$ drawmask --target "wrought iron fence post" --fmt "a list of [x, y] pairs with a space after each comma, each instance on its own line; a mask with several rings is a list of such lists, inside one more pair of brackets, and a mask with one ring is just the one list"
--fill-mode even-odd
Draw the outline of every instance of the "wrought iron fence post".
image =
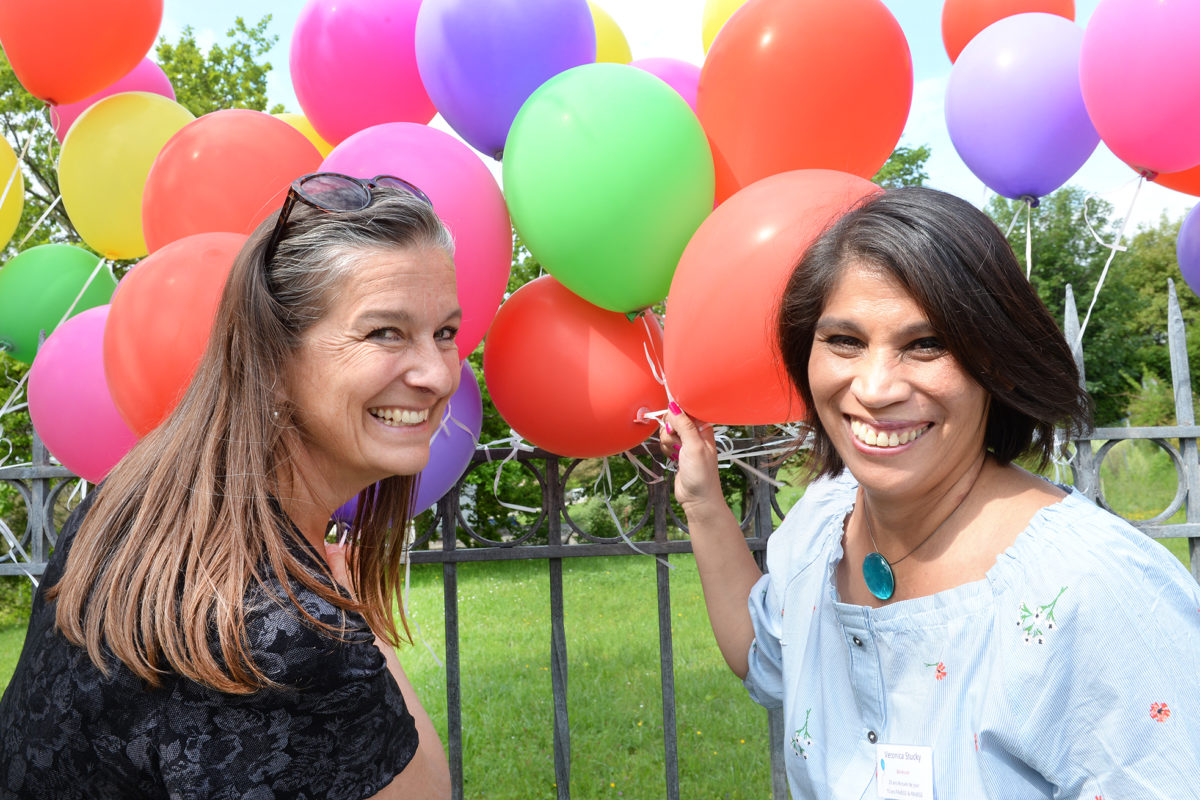
[[[1173, 280], [1168, 279], [1168, 341], [1177, 425], [1190, 426], [1195, 425], [1195, 419], [1186, 340], [1186, 331]], [[1185, 485], [1186, 497], [1184, 505], [1186, 521], [1190, 523], [1200, 522], [1200, 466], [1196, 439], [1191, 437], [1179, 437], [1180, 459], [1182, 463], [1182, 479]], [[1191, 571], [1196, 580], [1200, 582], [1200, 538], [1192, 537], [1189, 541]]]
[[[1074, 440], [1075, 451], [1070, 460], [1074, 487], [1090, 499], [1096, 501], [1099, 495], [1099, 481], [1098, 468], [1091, 439], [1088, 437], [1089, 431]], [[1078, 371], [1080, 386], [1086, 390], [1086, 380], [1079, 321], [1072, 288], [1069, 283], [1065, 289], [1064, 316], [1064, 336], [1071, 348]]]

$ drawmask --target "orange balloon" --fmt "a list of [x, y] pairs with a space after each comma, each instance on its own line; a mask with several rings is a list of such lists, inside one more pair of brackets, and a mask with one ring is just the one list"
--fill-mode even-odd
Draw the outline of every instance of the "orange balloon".
[[654, 420], [638, 422], [639, 411], [663, 409], [668, 402], [663, 388], [654, 378], [645, 352], [647, 348], [657, 360], [662, 352], [662, 333], [657, 322], [647, 314], [630, 321], [624, 314], [599, 308], [576, 296], [548, 275], [520, 287], [500, 308], [486, 338], [483, 363], [487, 387], [498, 412], [519, 434], [537, 446], [566, 457], [586, 458], [613, 455], [638, 445], [658, 429]]
[[712, 145], [716, 171], [716, 196], [720, 202], [748, 184], [779, 172], [805, 168], [833, 169], [872, 178], [896, 146], [910, 111], [913, 84], [911, 56], [903, 30], [881, 0], [757, 0], [738, 9], [716, 38], [703, 65], [698, 90], [698, 114]]
[[779, 301], [796, 263], [820, 232], [862, 198], [881, 191], [879, 187], [858, 176], [827, 170], [797, 170], [768, 177], [738, 192], [709, 216], [689, 242], [675, 271], [667, 301], [664, 363], [668, 387], [682, 408], [693, 417], [721, 424], [750, 425], [775, 424], [803, 419], [805, 409], [790, 383], [776, 344], [776, 318]]
[[0, 3], [0, 42], [18, 80], [31, 94], [51, 104], [67, 104], [83, 100], [113, 84], [136, 67], [154, 44], [163, 14], [163, 0], [8, 0]]
[[143, 231], [150, 253], [184, 236], [208, 232], [248, 233], [282, 205], [291, 181], [318, 169], [322, 158], [312, 143], [296, 128], [266, 113], [244, 109], [229, 109], [209, 113], [184, 126], [163, 148], [149, 172], [143, 195]]
[[1009, 16], [1031, 12], [1042, 12], [1058, 15], [1073, 21], [1075, 17], [1075, 0], [945, 0], [942, 11], [942, 35], [945, 48], [951, 62], [955, 62], [963, 49], [974, 36], [993, 23]]
[[1153, 180], [1157, 184], [1189, 195], [1200, 196], [1200, 165], [1183, 171], [1172, 173], [1159, 173]]
[[112, 398], [124, 421], [141, 437], [165, 420], [181, 399], [205, 350], [224, 284], [237, 254], [249, 237], [231, 233], [204, 233], [180, 239], [142, 260], [124, 277], [114, 295], [104, 333], [103, 352], [105, 375]]

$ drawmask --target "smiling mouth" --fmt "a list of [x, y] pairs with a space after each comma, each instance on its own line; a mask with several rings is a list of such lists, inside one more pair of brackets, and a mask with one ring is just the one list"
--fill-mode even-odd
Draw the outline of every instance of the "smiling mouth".
[[857, 419], [851, 419], [850, 424], [851, 432], [856, 439], [866, 445], [885, 448], [890, 447], [897, 447], [914, 441], [932, 427], [932, 423], [926, 423], [903, 430], [881, 431]]
[[396, 408], [373, 408], [368, 410], [372, 416], [391, 427], [401, 427], [418, 425], [428, 420], [429, 416], [429, 409], [416, 410]]

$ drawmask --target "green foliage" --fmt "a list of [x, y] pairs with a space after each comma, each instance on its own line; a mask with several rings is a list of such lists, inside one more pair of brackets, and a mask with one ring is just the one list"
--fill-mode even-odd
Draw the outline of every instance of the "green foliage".
[[[1116, 236], [1109, 218], [1113, 210], [1107, 203], [1096, 201], [1086, 208], [1088, 195], [1076, 187], [1066, 187], [1043, 199], [1029, 216], [1032, 228], [1032, 264], [1031, 281], [1044, 303], [1061, 326], [1064, 315], [1066, 285], [1072, 286], [1081, 324], [1109, 253], [1088, 231], [1088, 219], [1099, 236], [1109, 242]], [[1087, 387], [1096, 403], [1096, 424], [1117, 424], [1123, 416], [1126, 382], [1119, 372], [1136, 364], [1136, 354], [1145, 343], [1146, 335], [1126, 328], [1140, 301], [1136, 292], [1121, 279], [1122, 266], [1114, 265], [1106, 280], [1085, 333], [1083, 346]], [[1003, 230], [1013, 227], [1008, 238], [1021, 265], [1025, 267], [1027, 209], [1023, 202], [994, 197], [986, 210]]]
[[896, 188], [902, 186], [923, 186], [929, 178], [925, 165], [931, 153], [927, 144], [914, 148], [903, 146], [896, 148], [872, 180], [886, 189]]
[[[266, 32], [272, 17], [269, 13], [253, 25], [248, 25], [240, 15], [226, 34], [229, 41], [226, 45], [214, 44], [206, 53], [198, 46], [192, 27], [186, 25], [177, 43], [160, 40], [155, 49], [156, 60], [171, 80], [178, 102], [197, 116], [223, 109], [240, 108], [267, 110], [266, 82], [268, 73], [274, 68], [269, 62], [260, 62], [278, 40], [278, 36]], [[283, 107], [278, 105], [271, 109], [271, 113], [283, 112]]]

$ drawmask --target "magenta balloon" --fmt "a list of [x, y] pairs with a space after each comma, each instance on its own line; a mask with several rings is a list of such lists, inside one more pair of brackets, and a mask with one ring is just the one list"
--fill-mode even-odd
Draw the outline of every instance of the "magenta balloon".
[[[477, 446], [482, 424], [482, 399], [477, 379], [469, 364], [463, 361], [460, 386], [449, 402], [441, 425], [431, 438], [429, 463], [421, 473], [417, 496], [413, 512], [414, 516], [434, 506], [459, 480], [469, 464]], [[334, 511], [332, 520], [346, 524], [352, 524], [357, 508], [357, 496]]]
[[1177, 261], [1181, 272], [1188, 286], [1195, 294], [1200, 295], [1200, 203], [1192, 208], [1181, 224], [1177, 240]]
[[1091, 16], [1084, 35], [1080, 66], [1082, 92], [1091, 118], [1100, 135], [1114, 154], [1141, 172], [1180, 172], [1200, 164], [1200, 47], [1196, 44], [1200, 28], [1200, 3], [1195, 0], [1102, 0]]
[[103, 330], [111, 305], [103, 305], [86, 310], [67, 320], [48, 337], [38, 352], [29, 373], [28, 406], [33, 425], [51, 453], [68, 469], [91, 482], [98, 483], [109, 471], [136, 443], [137, 437], [123, 421], [112, 400], [104, 375], [102, 352]]
[[701, 71], [700, 67], [678, 59], [665, 57], [652, 57], [632, 61], [629, 65], [651, 73], [665, 82], [684, 98], [695, 113], [698, 87]]
[[358, 131], [377, 124], [398, 121], [428, 123], [436, 112], [421, 81], [414, 51], [414, 31], [421, 0], [309, 0], [294, 27], [290, 52], [290, 68], [295, 94], [308, 120], [325, 141], [335, 144]]
[[1008, 17], [988, 26], [967, 44], [952, 67], [945, 98], [946, 121], [952, 143], [965, 164], [982, 182], [999, 194], [1011, 198], [1045, 196], [1065, 184], [1091, 156], [1100, 140], [1084, 105], [1079, 78], [1079, 55], [1084, 32], [1070, 20], [1049, 13], [1026, 13]]
[[438, 214], [453, 234], [459, 302], [463, 310], [463, 321], [458, 334], [459, 358], [465, 358], [482, 340], [495, 315], [507, 287], [512, 253], [511, 225], [503, 196], [494, 176], [476, 153], [446, 132], [413, 123], [391, 123], [362, 130], [335, 147], [326, 158], [320, 168], [364, 178], [384, 174], [400, 177], [421, 188], [431, 199]]
[[63, 141], [70, 127], [77, 118], [92, 105], [109, 96], [119, 93], [133, 91], [141, 91], [157, 94], [174, 101], [176, 97], [173, 87], [163, 70], [154, 62], [145, 57], [132, 71], [105, 89], [83, 100], [73, 103], [49, 106], [49, 111], [51, 124], [60, 143]]
[[463, 139], [485, 155], [500, 158], [511, 123], [522, 104], [541, 84], [558, 73], [595, 60], [596, 44], [593, 18], [587, 0], [423, 0], [416, 26], [416, 54], [421, 77], [439, 113]]

